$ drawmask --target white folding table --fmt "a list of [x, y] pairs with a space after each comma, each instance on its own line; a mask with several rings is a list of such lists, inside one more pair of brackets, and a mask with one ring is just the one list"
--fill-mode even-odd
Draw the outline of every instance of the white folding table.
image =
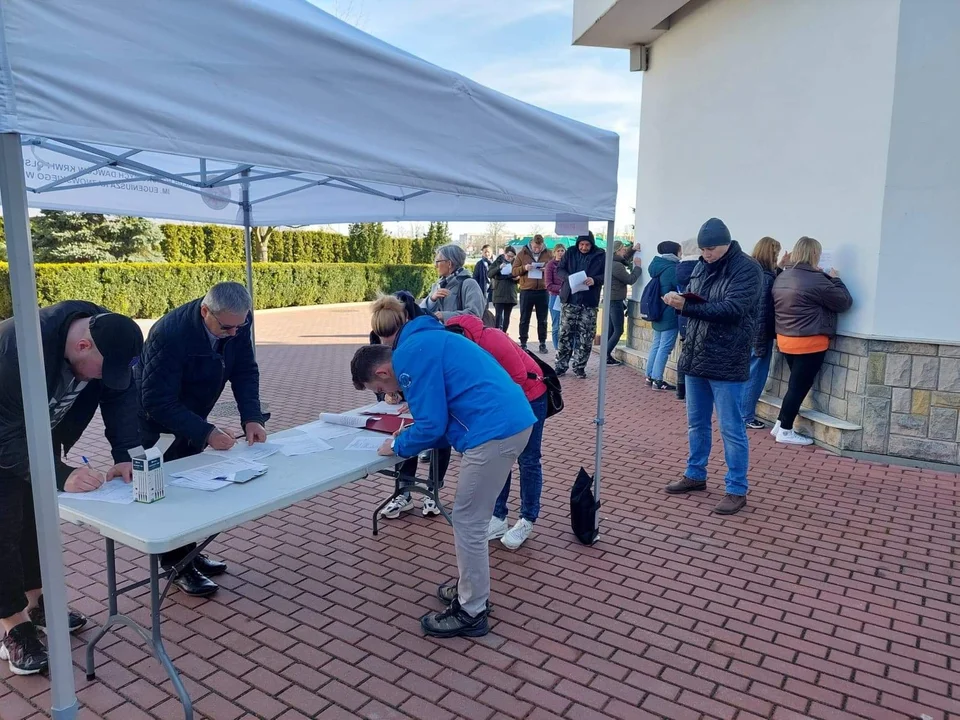
[[[94, 650], [100, 639], [116, 624], [133, 628], [150, 647], [170, 678], [182, 703], [186, 720], [193, 719], [192, 702], [164, 647], [161, 635], [160, 609], [177, 571], [181, 570], [220, 533], [322, 493], [396, 465], [397, 457], [381, 457], [372, 452], [349, 451], [344, 449], [359, 434], [355, 433], [326, 441], [335, 449], [318, 453], [290, 457], [277, 453], [262, 461], [269, 471], [261, 477], [212, 492], [183, 488], [170, 484], [170, 473], [216, 462], [217, 458], [207, 453], [165, 463], [165, 498], [151, 504], [116, 504], [71, 499], [66, 493], [60, 496], [59, 511], [62, 520], [94, 529], [105, 538], [109, 613], [106, 623], [88, 643], [86, 654], [87, 679], [95, 678]], [[150, 578], [117, 589], [115, 560], [115, 542], [149, 555]], [[149, 584], [152, 627], [149, 632], [129, 617], [118, 612], [118, 596]], [[159, 565], [160, 554], [197, 542], [197, 548], [171, 571], [162, 571]], [[267, 440], [292, 435], [296, 427], [270, 436]], [[362, 431], [363, 435], [385, 437], [377, 433]], [[161, 593], [160, 579], [167, 581]]]

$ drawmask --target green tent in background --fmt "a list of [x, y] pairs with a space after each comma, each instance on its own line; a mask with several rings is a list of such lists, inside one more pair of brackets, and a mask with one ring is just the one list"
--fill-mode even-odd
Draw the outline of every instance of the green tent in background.
[[[552, 248], [557, 244], [562, 244], [568, 248], [576, 243], [577, 238], [573, 236], [545, 236], [544, 241], [547, 248]], [[521, 238], [517, 238], [507, 243], [507, 245], [517, 247], [525, 246], [532, 240], [532, 236], [528, 236]], [[595, 235], [595, 239], [597, 247], [605, 250], [606, 244], [603, 235]], [[633, 242], [632, 238], [624, 237], [615, 237], [615, 240], [620, 240], [629, 245]]]

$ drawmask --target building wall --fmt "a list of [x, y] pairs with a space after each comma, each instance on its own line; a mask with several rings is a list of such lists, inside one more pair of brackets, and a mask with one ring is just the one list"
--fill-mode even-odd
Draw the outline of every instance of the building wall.
[[876, 331], [877, 283], [893, 104], [900, 0], [710, 0], [683, 16], [653, 44], [650, 69], [645, 73], [641, 115], [636, 231], [646, 264], [653, 258], [657, 242], [692, 237], [707, 217], [720, 216], [748, 251], [761, 236], [772, 235], [788, 248], [802, 235], [817, 237], [834, 255], [834, 261], [856, 298], [856, 307], [841, 320], [842, 331], [870, 336]]

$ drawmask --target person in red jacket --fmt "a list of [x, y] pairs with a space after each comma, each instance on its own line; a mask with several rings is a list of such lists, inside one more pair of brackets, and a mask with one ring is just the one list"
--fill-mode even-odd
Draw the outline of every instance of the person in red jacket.
[[547, 389], [537, 362], [504, 332], [493, 328], [485, 328], [482, 321], [475, 316], [464, 315], [451, 318], [446, 322], [447, 329], [467, 337], [492, 355], [522, 389], [537, 419], [525, 448], [519, 457], [521, 507], [519, 521], [508, 530], [507, 518], [508, 514], [507, 501], [510, 495], [512, 472], [507, 478], [496, 504], [488, 529], [488, 540], [501, 539], [502, 544], [509, 549], [518, 549], [530, 536], [539, 514], [543, 479], [541, 461], [541, 445], [547, 410]]

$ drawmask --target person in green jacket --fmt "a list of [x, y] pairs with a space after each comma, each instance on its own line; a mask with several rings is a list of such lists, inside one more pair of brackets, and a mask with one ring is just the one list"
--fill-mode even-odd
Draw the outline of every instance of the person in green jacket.
[[508, 332], [511, 313], [517, 303], [518, 293], [518, 278], [513, 277], [512, 267], [516, 254], [515, 248], [508, 246], [504, 251], [492, 264], [488, 272], [488, 276], [492, 283], [492, 294], [495, 311], [495, 326], [504, 332]]
[[609, 323], [609, 336], [606, 361], [608, 365], [621, 365], [619, 361], [614, 358], [613, 353], [623, 333], [628, 288], [638, 281], [642, 274], [638, 244], [628, 246], [620, 241], [616, 241], [614, 247], [616, 260], [612, 266], [612, 280], [610, 288], [611, 300]]
[[[674, 391], [676, 387], [666, 382], [663, 377], [668, 359], [674, 348], [678, 334], [678, 320], [675, 308], [666, 306], [660, 319], [652, 323], [654, 336], [646, 367], [646, 384], [656, 389]], [[676, 270], [680, 260], [681, 247], [677, 242], [666, 241], [660, 243], [657, 248], [658, 256], [653, 259], [648, 270], [650, 279], [659, 278], [661, 292], [665, 294], [677, 289]]]

